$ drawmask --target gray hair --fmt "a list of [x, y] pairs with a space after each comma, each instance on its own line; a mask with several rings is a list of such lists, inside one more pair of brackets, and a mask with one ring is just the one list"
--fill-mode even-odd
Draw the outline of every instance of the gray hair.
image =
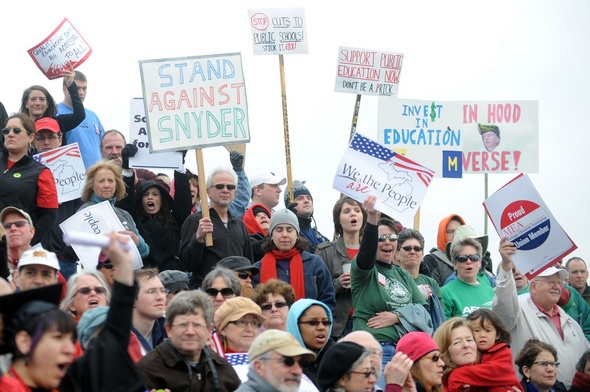
[[396, 235], [398, 236], [397, 243], [397, 250], [399, 251], [403, 245], [404, 242], [410, 239], [415, 239], [419, 242], [421, 247], [424, 249], [424, 238], [420, 232], [416, 230], [409, 228], [404, 228]]
[[451, 243], [450, 253], [451, 257], [451, 261], [455, 264], [456, 262], [456, 258], [463, 247], [467, 246], [471, 246], [475, 248], [478, 255], [481, 261], [482, 255], [482, 247], [479, 241], [473, 238], [466, 237], [461, 239], [455, 240]]
[[209, 174], [206, 181], [206, 186], [208, 190], [212, 185], [212, 180], [215, 175], [224, 173], [229, 174], [233, 177], [234, 181], [234, 183], [237, 187], [238, 182], [238, 178], [236, 173], [232, 168], [220, 166], [215, 168], [214, 168]]
[[91, 276], [95, 277], [106, 290], [106, 297], [107, 305], [111, 304], [110, 303], [111, 297], [111, 291], [109, 286], [101, 272], [96, 270], [88, 269], [84, 269], [71, 276], [68, 280], [67, 285], [67, 290], [66, 295], [61, 305], [61, 309], [71, 314], [73, 313], [69, 310], [69, 306], [71, 305], [78, 290], [77, 283], [78, 279], [83, 276]]
[[177, 316], [189, 314], [196, 314], [196, 311], [200, 309], [203, 313], [207, 328], [213, 324], [213, 320], [214, 308], [212, 300], [209, 295], [201, 291], [195, 290], [183, 291], [175, 295], [167, 305], [166, 310], [166, 325], [171, 326]]
[[216, 267], [206, 275], [203, 280], [201, 287], [203, 291], [211, 287], [216, 277], [222, 277], [227, 285], [234, 290], [236, 296], [241, 296], [241, 283], [236, 276], [233, 270], [227, 268], [221, 267]]

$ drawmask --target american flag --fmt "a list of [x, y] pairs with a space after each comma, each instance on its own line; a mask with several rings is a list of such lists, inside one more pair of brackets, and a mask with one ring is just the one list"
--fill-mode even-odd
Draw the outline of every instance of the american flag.
[[42, 153], [37, 156], [39, 161], [43, 160], [47, 163], [50, 163], [58, 159], [63, 156], [80, 157], [80, 151], [77, 143], [75, 144], [69, 145]]
[[225, 356], [226, 360], [233, 366], [240, 365], [245, 365], [249, 364], [248, 355], [247, 353], [226, 353]]
[[351, 148], [357, 151], [386, 162], [392, 162], [395, 167], [401, 169], [410, 171], [415, 173], [427, 188], [434, 175], [433, 171], [409, 159], [403, 155], [395, 152], [357, 133], [355, 133], [350, 143]]

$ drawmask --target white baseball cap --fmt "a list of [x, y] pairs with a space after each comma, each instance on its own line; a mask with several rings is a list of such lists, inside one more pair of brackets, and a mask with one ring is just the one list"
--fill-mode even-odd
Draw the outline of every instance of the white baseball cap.
[[286, 178], [282, 178], [278, 176], [274, 175], [274, 173], [262, 173], [253, 177], [250, 181], [250, 187], [253, 188], [260, 185], [265, 184], [269, 184], [276, 185], [274, 184], [282, 185], [286, 185]]
[[48, 266], [58, 271], [60, 270], [59, 262], [55, 253], [46, 250], [38, 247], [38, 248], [28, 250], [23, 253], [19, 260], [18, 265], [19, 270], [23, 267], [27, 265], [43, 265]]

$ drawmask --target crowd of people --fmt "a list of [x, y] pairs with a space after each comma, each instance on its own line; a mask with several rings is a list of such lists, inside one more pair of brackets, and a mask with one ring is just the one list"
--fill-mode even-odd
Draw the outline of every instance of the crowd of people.
[[[228, 167], [216, 167], [207, 174], [206, 189], [199, 189], [197, 176], [184, 168], [174, 171], [173, 180], [148, 170], [130, 168], [129, 160], [138, 151], [119, 130], [105, 130], [96, 114], [84, 107], [88, 81], [83, 73], [70, 69], [63, 78], [64, 101], [58, 104], [43, 86], [32, 86], [24, 91], [18, 114], [2, 114], [0, 200], [2, 247], [0, 266], [0, 391], [281, 391], [532, 391], [590, 391], [590, 293], [587, 264], [578, 256], [546, 268], [529, 281], [512, 262], [517, 246], [504, 237], [499, 244], [499, 270], [493, 271], [487, 236], [476, 233], [461, 216], [452, 213], [440, 220], [435, 248], [426, 253], [424, 235], [375, 209], [376, 198], [370, 195], [362, 202], [343, 197], [333, 205], [334, 241], [321, 234], [314, 219], [314, 198], [304, 182], [296, 180], [280, 199], [287, 179], [265, 172], [248, 178], [242, 153], [230, 152]], [[102, 202], [110, 206], [124, 229], [110, 234], [94, 265], [81, 265], [77, 253], [63, 241], [61, 225], [68, 217]], [[87, 171], [81, 197], [60, 204], [53, 174], [33, 156], [77, 141]], [[144, 266], [135, 269], [129, 247], [136, 247]]]

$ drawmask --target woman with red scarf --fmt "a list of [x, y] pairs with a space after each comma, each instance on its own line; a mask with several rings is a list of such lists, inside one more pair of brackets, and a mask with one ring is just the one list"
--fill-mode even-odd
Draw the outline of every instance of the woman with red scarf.
[[329, 307], [332, 313], [335, 309], [335, 293], [330, 273], [324, 261], [318, 256], [307, 252], [308, 242], [299, 234], [300, 230], [296, 215], [289, 210], [283, 209], [274, 212], [271, 219], [269, 234], [261, 248], [265, 252], [262, 259], [254, 264], [261, 272], [253, 278], [253, 284], [264, 283], [271, 279], [278, 279], [288, 282], [294, 288], [296, 299], [307, 298], [315, 299], [322, 302]]

